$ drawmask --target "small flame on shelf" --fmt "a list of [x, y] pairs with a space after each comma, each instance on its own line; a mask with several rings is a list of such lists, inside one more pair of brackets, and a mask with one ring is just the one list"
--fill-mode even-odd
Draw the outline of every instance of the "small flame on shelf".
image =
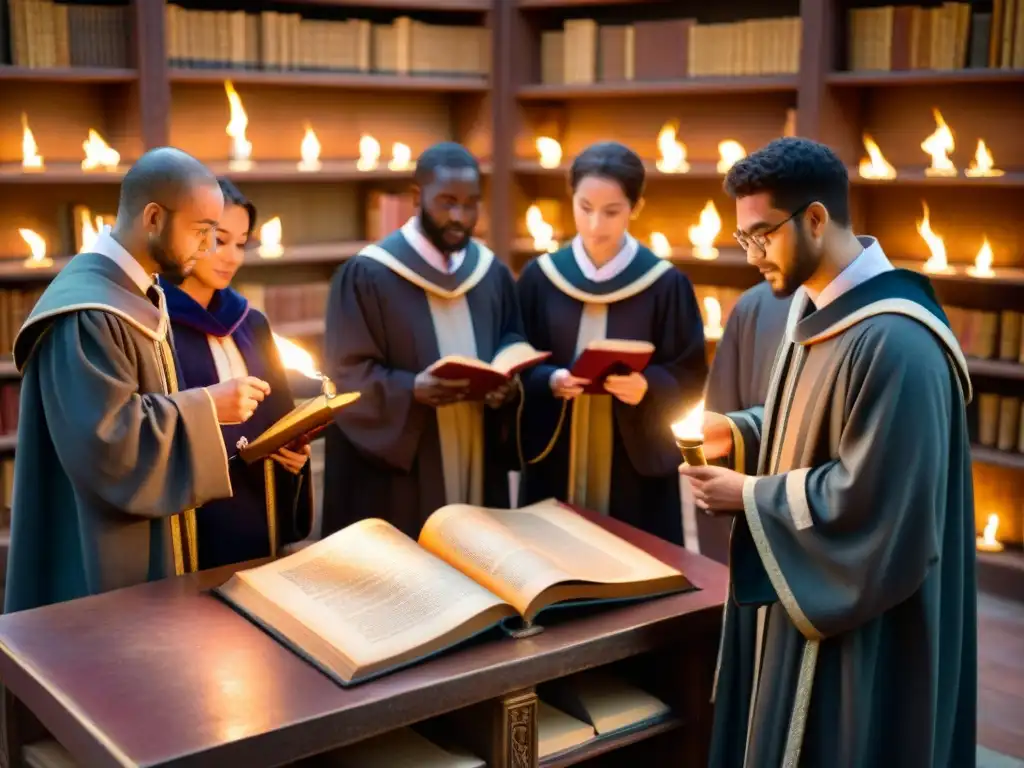
[[528, 232], [533, 239], [533, 248], [538, 252], [554, 253], [557, 249], [557, 244], [554, 238], [554, 227], [545, 221], [543, 214], [539, 206], [531, 205], [528, 209], [526, 215], [526, 224]]
[[658, 152], [660, 156], [656, 163], [657, 170], [663, 173], [688, 173], [691, 165], [687, 162], [687, 147], [676, 139], [679, 126], [676, 121], [670, 121], [663, 126], [659, 132], [657, 139]]
[[725, 175], [733, 165], [740, 160], [746, 157], [746, 152], [743, 146], [739, 142], [730, 139], [720, 142], [718, 147], [720, 158], [717, 163], [717, 172]]
[[411, 150], [409, 146], [400, 142], [395, 142], [392, 147], [392, 158], [388, 164], [388, 168], [393, 171], [403, 171], [408, 170], [412, 167], [411, 156]]
[[321, 170], [322, 166], [320, 159], [321, 145], [315, 133], [310, 125], [306, 123], [304, 136], [300, 146], [301, 159], [297, 166], [298, 170], [306, 172], [316, 172]]
[[673, 254], [673, 249], [666, 235], [658, 231], [653, 231], [650, 235], [649, 239], [652, 252], [660, 258], [665, 259], [671, 258]]
[[318, 379], [322, 377], [316, 366], [312, 355], [300, 346], [292, 341], [273, 332], [273, 338], [282, 366], [287, 369], [297, 372], [311, 379]]
[[865, 134], [862, 138], [868, 157], [861, 159], [858, 170], [861, 177], [867, 179], [894, 179], [897, 175], [895, 168], [886, 160], [879, 147], [869, 135]]
[[998, 515], [993, 513], [988, 516], [988, 520], [983, 530], [983, 535], [976, 538], [976, 548], [981, 551], [988, 552], [1003, 552], [1004, 546], [996, 537], [1000, 522]]
[[53, 260], [47, 256], [47, 245], [44, 239], [37, 233], [31, 229], [19, 228], [19, 234], [29, 247], [31, 254], [24, 262], [24, 266], [28, 268], [46, 268], [53, 266]]
[[926, 176], [955, 176], [958, 172], [949, 156], [955, 149], [954, 135], [937, 108], [933, 108], [933, 115], [937, 126], [935, 131], [922, 142], [921, 147], [931, 158], [931, 166], [925, 169]]
[[380, 143], [371, 135], [365, 134], [361, 136], [359, 143], [359, 157], [356, 162], [357, 169], [361, 171], [370, 171], [376, 169], [378, 165], [381, 153]]
[[701, 212], [699, 218], [699, 224], [688, 227], [688, 236], [693, 247], [692, 253], [695, 258], [705, 260], [712, 260], [718, 257], [718, 251], [713, 245], [721, 229], [722, 221], [712, 200], [708, 200]]
[[970, 276], [978, 278], [989, 278], [994, 277], [995, 273], [992, 268], [993, 258], [993, 251], [986, 235], [983, 239], [983, 243], [977, 254], [973, 265], [967, 268], [967, 272]]
[[972, 178], [987, 177], [996, 177], [1003, 176], [1005, 172], [995, 168], [993, 155], [986, 145], [983, 139], [979, 139], [975, 155], [970, 165], [965, 171], [965, 175]]
[[83, 206], [79, 208], [79, 219], [81, 246], [80, 252], [86, 252], [90, 251], [99, 235], [106, 223], [103, 217], [98, 215], [94, 216], [87, 207]]
[[86, 155], [81, 164], [82, 169], [88, 171], [103, 169], [109, 171], [117, 170], [120, 160], [120, 156], [118, 152], [110, 147], [99, 133], [93, 129], [89, 129], [87, 141], [83, 142], [83, 149]]
[[698, 441], [703, 440], [704, 400], [702, 400], [682, 419], [672, 424], [671, 429], [675, 438], [681, 440]]
[[283, 234], [282, 223], [280, 217], [275, 216], [263, 224], [260, 228], [260, 244], [258, 250], [259, 258], [270, 259], [280, 258], [283, 254], [282, 238]]
[[252, 145], [246, 138], [246, 131], [248, 124], [248, 117], [241, 100], [231, 81], [225, 81], [224, 85], [229, 104], [230, 115], [226, 129], [226, 133], [232, 140], [229, 153], [229, 169], [237, 171], [247, 171], [251, 169], [252, 165], [251, 159]]
[[35, 171], [44, 169], [44, 159], [38, 152], [38, 146], [35, 140], [34, 135], [28, 123], [27, 115], [23, 112], [21, 115], [22, 129], [22, 164], [23, 170]]
[[721, 305], [716, 297], [706, 296], [702, 302], [705, 316], [704, 333], [706, 339], [716, 340], [721, 339], [724, 332], [722, 324], [722, 310]]
[[931, 255], [922, 268], [927, 272], [936, 273], [950, 272], [954, 271], [948, 265], [946, 249], [943, 238], [932, 230], [930, 223], [930, 213], [927, 203], [922, 201], [924, 217], [916, 223], [917, 230], [928, 246]]
[[539, 163], [542, 168], [551, 169], [557, 168], [561, 165], [562, 157], [562, 148], [560, 144], [556, 139], [547, 136], [543, 136], [536, 139], [535, 145], [539, 156]]

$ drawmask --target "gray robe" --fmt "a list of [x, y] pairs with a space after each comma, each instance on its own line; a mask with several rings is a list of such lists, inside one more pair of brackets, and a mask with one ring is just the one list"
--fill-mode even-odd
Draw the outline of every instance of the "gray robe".
[[5, 612], [13, 612], [124, 587], [195, 569], [197, 554], [194, 507], [212, 499], [231, 496], [226, 453], [210, 395], [201, 389], [179, 391], [166, 317], [111, 259], [93, 252], [76, 255], [47, 288], [15, 339], [15, 364], [23, 373]]
[[716, 716], [710, 764], [716, 768], [777, 768], [781, 766], [947, 768], [975, 765], [977, 683], [974, 524], [971, 464], [965, 405], [972, 397], [966, 362], [925, 277], [897, 269], [869, 280], [813, 313], [802, 290], [794, 298], [783, 343], [779, 348], [765, 405], [733, 413], [736, 467], [748, 475], [730, 546], [731, 593], [727, 605], [719, 672], [716, 678]]

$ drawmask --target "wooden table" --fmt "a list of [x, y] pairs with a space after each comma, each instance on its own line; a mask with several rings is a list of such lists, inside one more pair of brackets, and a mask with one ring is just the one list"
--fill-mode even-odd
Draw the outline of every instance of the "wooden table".
[[524, 639], [503, 638], [457, 650], [380, 679], [348, 689], [340, 687], [206, 591], [227, 579], [233, 567], [147, 584], [66, 603], [0, 617], [0, 680], [8, 689], [6, 713], [12, 766], [23, 765], [21, 746], [39, 738], [39, 723], [84, 766], [279, 766], [381, 733], [468, 707], [494, 705], [491, 765], [523, 766], [511, 756], [510, 741], [525, 734], [535, 750], [524, 765], [537, 765], [534, 685], [592, 667], [633, 662], [651, 692], [671, 704], [678, 718], [658, 729], [591, 746], [589, 752], [541, 765], [569, 765], [610, 749], [647, 747], [678, 765], [706, 766], [710, 724], [710, 696], [727, 576], [725, 567], [607, 518], [591, 518], [683, 571], [699, 590], [641, 603], [597, 610], [547, 626], [543, 633]]

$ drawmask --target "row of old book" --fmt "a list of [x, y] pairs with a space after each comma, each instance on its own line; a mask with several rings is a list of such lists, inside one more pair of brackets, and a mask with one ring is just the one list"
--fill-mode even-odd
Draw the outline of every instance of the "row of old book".
[[14, 338], [30, 312], [41, 296], [45, 288], [44, 286], [33, 286], [28, 288], [8, 288], [0, 289], [0, 355], [10, 358], [12, 354]]
[[848, 18], [848, 68], [854, 71], [898, 71], [919, 69], [948, 70], [963, 68], [1024, 68], [1024, 0], [994, 0], [992, 10], [981, 11], [964, 2], [945, 2], [940, 7], [892, 6], [851, 9]]
[[802, 25], [799, 17], [755, 19], [719, 24], [699, 24], [693, 18], [635, 22], [631, 24], [600, 24], [592, 19], [564, 20], [562, 29], [541, 32], [541, 82], [545, 84], [586, 84], [601, 82], [673, 80], [687, 77], [792, 74], [799, 70]]
[[20, 380], [0, 380], [0, 435], [15, 435], [18, 429], [20, 394]]
[[[10, 513], [12, 505], [14, 478], [14, 459], [11, 455], [0, 459], [0, 531], [8, 531], [10, 526]], [[4, 574], [0, 573], [0, 583], [4, 580]]]
[[978, 394], [978, 428], [977, 441], [980, 445], [1004, 451], [1024, 454], [1024, 410], [1021, 406], [1021, 398], [991, 393]]
[[970, 309], [955, 307], [944, 307], [951, 329], [958, 340], [965, 355], [972, 358], [987, 360], [993, 359], [1024, 364], [1024, 313], [1013, 310], [993, 311]]
[[484, 27], [429, 24], [403, 16], [387, 24], [354, 18], [340, 20], [303, 18], [299, 13], [264, 10], [258, 13], [248, 13], [243, 10], [196, 10], [168, 4], [166, 8], [166, 46], [170, 65], [179, 67], [322, 71], [424, 75], [485, 76], [490, 70], [490, 32]]
[[32, 68], [80, 66], [123, 68], [132, 66], [133, 57], [129, 48], [134, 37], [129, 6], [64, 4], [49, 0], [6, 0], [7, 10], [6, 18], [0, 7], [0, 62]]
[[330, 283], [324, 281], [304, 283], [274, 284], [253, 282], [239, 283], [234, 286], [250, 303], [254, 307], [264, 313], [273, 325], [283, 325], [291, 323], [302, 323], [324, 319]]

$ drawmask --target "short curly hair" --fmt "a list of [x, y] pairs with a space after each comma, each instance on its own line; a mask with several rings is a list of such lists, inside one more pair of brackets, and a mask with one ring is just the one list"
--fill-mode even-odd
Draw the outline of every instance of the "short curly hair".
[[775, 140], [734, 164], [729, 171], [724, 182], [725, 192], [735, 199], [766, 192], [770, 194], [774, 208], [791, 213], [812, 202], [819, 202], [827, 208], [831, 220], [843, 227], [850, 227], [849, 178], [846, 166], [834, 152], [823, 144], [805, 138], [787, 137]]

